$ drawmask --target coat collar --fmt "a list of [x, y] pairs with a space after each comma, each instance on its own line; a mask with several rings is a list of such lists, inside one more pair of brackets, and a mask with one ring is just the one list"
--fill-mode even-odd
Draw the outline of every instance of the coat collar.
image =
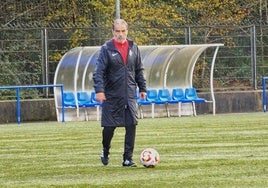
[[[106, 45], [108, 49], [115, 50], [116, 48], [113, 42], [113, 39], [110, 39], [110, 40], [106, 42]], [[129, 48], [132, 48], [134, 43], [133, 40], [129, 39], [127, 39], [129, 44]]]

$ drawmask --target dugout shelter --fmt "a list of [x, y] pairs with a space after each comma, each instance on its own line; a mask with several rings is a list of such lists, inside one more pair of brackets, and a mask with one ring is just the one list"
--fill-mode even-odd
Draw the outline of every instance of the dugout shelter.
[[[140, 51], [145, 70], [145, 75], [147, 82], [147, 88], [161, 89], [166, 88], [170, 90], [173, 88], [184, 88], [182, 89], [193, 87], [193, 74], [196, 63], [199, 57], [209, 48], [213, 51], [210, 66], [210, 76], [209, 80], [211, 97], [209, 102], [212, 103], [213, 114], [215, 114], [215, 107], [216, 103], [213, 90], [213, 76], [216, 57], [220, 46], [224, 44], [199, 44], [197, 45], [185, 45], [139, 46]], [[88, 108], [84, 107], [79, 107], [77, 100], [77, 93], [83, 91], [84, 91], [90, 94], [94, 91], [93, 86], [93, 73], [95, 69], [96, 62], [100, 48], [100, 46], [89, 47], [91, 46], [87, 46], [83, 47], [77, 47], [72, 49], [64, 54], [59, 63], [56, 70], [54, 80], [54, 84], [63, 84], [64, 88], [64, 92], [70, 92], [74, 93], [76, 104], [75, 106], [67, 107], [65, 113], [65, 121], [84, 120], [88, 120], [89, 113], [88, 109], [92, 115], [99, 117], [99, 109], [95, 106], [97, 110], [93, 110], [92, 105]], [[54, 88], [55, 104], [58, 121], [60, 121], [62, 113], [61, 108], [63, 104], [61, 94], [58, 88]], [[190, 107], [186, 105], [184, 106], [187, 115], [191, 115], [191, 110], [186, 109]]]

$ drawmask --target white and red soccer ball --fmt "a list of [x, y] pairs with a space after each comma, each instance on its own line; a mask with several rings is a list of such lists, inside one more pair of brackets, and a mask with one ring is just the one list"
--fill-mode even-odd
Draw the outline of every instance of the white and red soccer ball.
[[140, 161], [143, 166], [147, 168], [153, 168], [159, 163], [160, 159], [159, 153], [154, 149], [152, 148], [148, 148], [144, 150], [143, 150], [140, 155]]

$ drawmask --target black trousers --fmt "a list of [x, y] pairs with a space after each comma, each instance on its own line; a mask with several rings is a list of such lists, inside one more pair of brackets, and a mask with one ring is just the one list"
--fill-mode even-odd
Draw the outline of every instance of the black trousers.
[[[133, 153], [135, 141], [136, 133], [136, 125], [133, 125], [129, 126], [125, 126], [125, 132], [124, 147], [123, 160], [132, 160]], [[111, 141], [114, 135], [114, 130], [115, 132], [116, 127], [103, 127], [102, 136], [102, 141], [103, 149], [109, 152], [109, 150], [111, 146]]]

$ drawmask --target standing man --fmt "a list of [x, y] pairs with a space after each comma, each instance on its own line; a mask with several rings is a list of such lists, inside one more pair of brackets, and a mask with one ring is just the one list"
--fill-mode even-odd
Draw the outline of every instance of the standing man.
[[139, 89], [141, 99], [146, 97], [146, 83], [143, 72], [143, 66], [141, 61], [140, 52], [136, 44], [131, 40], [127, 38], [128, 32], [128, 25], [124, 19], [116, 19], [113, 24], [112, 27], [113, 38], [105, 42], [105, 43], [101, 48], [93, 78], [94, 82], [94, 87], [96, 94], [96, 99], [100, 102], [102, 102], [102, 115], [101, 126], [103, 127], [102, 134], [102, 144], [103, 148], [101, 156], [101, 162], [106, 166], [109, 162], [109, 154], [111, 143], [116, 127], [125, 127], [124, 152], [122, 166], [135, 167], [136, 165], [132, 159], [136, 134], [137, 116], [137, 111], [136, 96], [137, 86]]

